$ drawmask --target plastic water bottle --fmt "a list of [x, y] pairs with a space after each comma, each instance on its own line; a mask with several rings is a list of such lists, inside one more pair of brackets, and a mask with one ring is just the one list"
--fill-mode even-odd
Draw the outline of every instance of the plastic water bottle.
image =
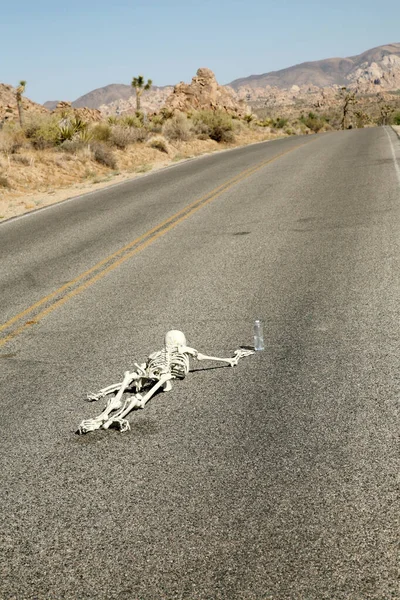
[[260, 351], [264, 350], [264, 349], [263, 326], [262, 321], [257, 319], [254, 324], [254, 348], [256, 351]]

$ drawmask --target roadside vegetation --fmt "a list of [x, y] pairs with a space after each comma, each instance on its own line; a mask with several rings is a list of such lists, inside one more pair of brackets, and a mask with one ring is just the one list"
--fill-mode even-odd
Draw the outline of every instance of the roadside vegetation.
[[163, 109], [156, 114], [147, 116], [139, 110], [134, 114], [108, 117], [100, 121], [89, 122], [84, 120], [72, 109], [45, 114], [25, 112], [22, 116], [22, 125], [19, 121], [6, 122], [0, 129], [0, 218], [6, 218], [18, 212], [25, 212], [43, 204], [41, 199], [30, 200], [30, 196], [35, 193], [54, 193], [60, 188], [78, 184], [106, 183], [123, 174], [131, 176], [135, 173], [143, 173], [155, 167], [216, 150], [288, 135], [277, 125], [265, 126], [252, 117], [244, 119], [235, 118], [221, 110], [210, 110], [194, 111], [188, 114]]
[[254, 107], [253, 111], [257, 115], [259, 124], [280, 129], [285, 133], [291, 135], [318, 133], [329, 131], [385, 125], [400, 125], [400, 106], [399, 95], [393, 92], [385, 97], [381, 93], [368, 96], [359, 96], [347, 88], [343, 87], [338, 90], [336, 101], [334, 105], [316, 106], [310, 112], [309, 107], [295, 106], [288, 107], [279, 114], [279, 109], [270, 109], [263, 107]]

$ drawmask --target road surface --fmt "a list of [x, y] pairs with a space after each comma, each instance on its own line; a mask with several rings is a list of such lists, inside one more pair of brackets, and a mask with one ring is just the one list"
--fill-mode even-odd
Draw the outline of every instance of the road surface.
[[[391, 129], [375, 128], [278, 140], [195, 160], [0, 224], [0, 288], [2, 322], [0, 357], [1, 380], [0, 595], [1, 600], [387, 600], [400, 598], [399, 543], [400, 215], [400, 141]], [[228, 357], [239, 345], [251, 345], [254, 319], [264, 321], [265, 350], [242, 360], [235, 369], [210, 363], [193, 363], [194, 372], [129, 417], [132, 429], [124, 435], [114, 430], [75, 435], [80, 420], [98, 415], [104, 404], [84, 402], [86, 393], [120, 380], [125, 371], [160, 347], [167, 329], [183, 329], [190, 345], [205, 353]]]

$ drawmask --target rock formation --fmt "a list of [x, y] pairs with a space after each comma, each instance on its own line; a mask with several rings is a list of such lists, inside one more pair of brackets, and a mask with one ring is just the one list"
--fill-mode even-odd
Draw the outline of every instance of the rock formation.
[[167, 99], [165, 103], [166, 108], [175, 111], [187, 112], [192, 110], [211, 109], [211, 110], [222, 109], [228, 113], [243, 117], [248, 111], [245, 102], [237, 99], [234, 92], [229, 87], [219, 85], [216, 80], [214, 73], [208, 68], [200, 68], [190, 84], [182, 82], [176, 85], [172, 93]]
[[361, 66], [348, 76], [349, 82], [349, 87], [357, 89], [361, 93], [365, 94], [400, 89], [400, 56], [394, 54], [384, 56], [382, 60], [378, 62], [373, 62], [369, 64], [366, 62], [360, 65]]
[[[16, 89], [10, 85], [0, 83], [0, 124], [10, 121], [19, 121], [16, 97]], [[28, 114], [37, 113], [48, 113], [48, 111], [41, 105], [34, 102], [23, 96], [22, 99], [22, 105], [24, 113]]]
[[54, 114], [61, 113], [68, 113], [72, 114], [86, 122], [96, 122], [102, 120], [103, 117], [101, 111], [97, 109], [92, 109], [84, 107], [82, 108], [73, 108], [71, 102], [64, 101], [60, 101], [57, 105], [53, 112]]

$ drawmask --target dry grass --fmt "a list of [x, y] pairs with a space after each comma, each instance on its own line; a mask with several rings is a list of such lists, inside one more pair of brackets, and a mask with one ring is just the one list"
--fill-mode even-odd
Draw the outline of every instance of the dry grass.
[[170, 154], [170, 147], [165, 137], [161, 135], [157, 135], [152, 137], [147, 141], [146, 145], [151, 148], [158, 150], [167, 154]]
[[172, 118], [167, 120], [162, 127], [162, 132], [165, 137], [170, 141], [188, 141], [192, 139], [194, 135], [192, 124], [184, 113], [178, 112]]

